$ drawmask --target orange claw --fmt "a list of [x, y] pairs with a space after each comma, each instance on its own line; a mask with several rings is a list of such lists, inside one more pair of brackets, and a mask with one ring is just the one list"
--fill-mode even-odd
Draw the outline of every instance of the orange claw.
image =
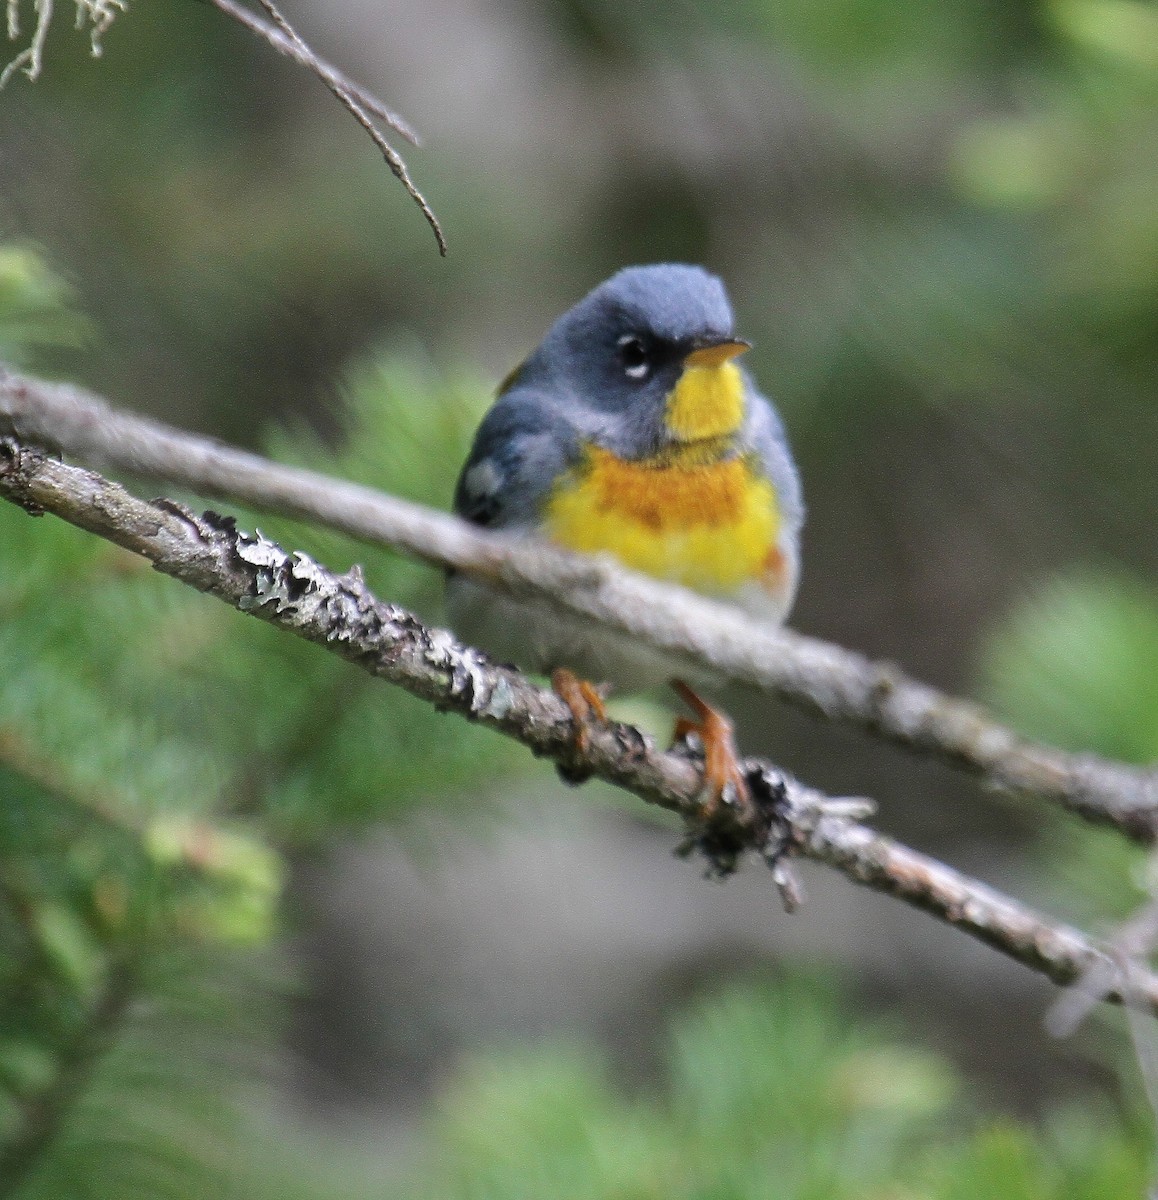
[[729, 783], [733, 786], [736, 804], [747, 805], [749, 795], [741, 760], [734, 742], [732, 722], [721, 712], [712, 707], [682, 680], [672, 680], [672, 688], [696, 712], [698, 720], [681, 717], [677, 719], [672, 740], [678, 740], [692, 732], [697, 733], [704, 747], [704, 786], [707, 796], [704, 816], [710, 818], [722, 801]]
[[568, 707], [571, 713], [575, 729], [574, 743], [576, 751], [583, 756], [588, 750], [590, 725], [595, 721], [606, 723], [609, 719], [600, 693], [592, 683], [579, 677], [567, 668], [557, 668], [550, 674], [552, 689]]

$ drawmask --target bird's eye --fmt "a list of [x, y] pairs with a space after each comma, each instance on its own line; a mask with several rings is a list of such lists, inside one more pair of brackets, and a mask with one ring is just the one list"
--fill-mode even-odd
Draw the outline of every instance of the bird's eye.
[[643, 380], [651, 369], [646, 348], [642, 340], [634, 335], [627, 335], [619, 339], [617, 344], [621, 363], [627, 376], [635, 380]]

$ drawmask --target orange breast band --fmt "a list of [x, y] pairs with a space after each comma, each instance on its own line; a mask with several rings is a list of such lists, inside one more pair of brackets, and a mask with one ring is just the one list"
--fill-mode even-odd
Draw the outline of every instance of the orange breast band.
[[763, 574], [779, 533], [779, 516], [773, 486], [743, 458], [718, 458], [705, 462], [659, 459], [634, 462], [622, 460], [603, 448], [588, 446], [583, 464], [562, 479], [546, 504], [546, 529], [555, 541], [582, 552], [609, 552], [634, 569], [707, 592], [725, 592]]

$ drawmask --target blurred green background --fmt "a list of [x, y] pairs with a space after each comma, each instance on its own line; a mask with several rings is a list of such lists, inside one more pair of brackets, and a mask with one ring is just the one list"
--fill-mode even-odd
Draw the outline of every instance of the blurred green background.
[[[801, 465], [809, 506], [804, 581], [793, 623], [981, 699], [1031, 735], [1145, 764], [1158, 756], [1158, 8], [1141, 0], [1056, 0], [1052, 3], [736, 0], [626, 5], [607, 0], [299, 0], [285, 9], [314, 47], [411, 119], [428, 144], [405, 155], [451, 240], [448, 259], [359, 128], [316, 81], [197, 0], [133, 0], [94, 59], [62, 6], [35, 85], [17, 75], [0, 96], [0, 354], [25, 368], [91, 385], [116, 403], [441, 506], [494, 384], [582, 292], [630, 261], [696, 260], [726, 278], [756, 376], [780, 405]], [[805, 910], [787, 918], [755, 867], [721, 888], [670, 857], [674, 829], [609, 790], [565, 791], [541, 762], [175, 585], [72, 529], [0, 509], [0, 1197], [416, 1196], [510, 1198], [1112, 1197], [1140, 1195], [1152, 1175], [1152, 1118], [1118, 1013], [1060, 1044], [1040, 1030], [1051, 988], [958, 934], [813, 869]], [[952, 773], [740, 691], [728, 697], [744, 742], [830, 793], [873, 795], [890, 832], [1102, 933], [1145, 899], [1143, 853], [1043, 808], [984, 793]], [[439, 582], [429, 571], [331, 536], [261, 518], [262, 529], [341, 568], [360, 560], [378, 593], [439, 619]], [[623, 709], [662, 728], [661, 695]]]

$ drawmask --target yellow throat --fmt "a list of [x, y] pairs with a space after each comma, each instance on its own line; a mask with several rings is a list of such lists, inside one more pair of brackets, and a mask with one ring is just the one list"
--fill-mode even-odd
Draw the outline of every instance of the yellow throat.
[[664, 418], [669, 433], [681, 443], [729, 436], [738, 430], [744, 416], [743, 379], [738, 368], [729, 360], [712, 362], [709, 357], [717, 347], [692, 354], [668, 400]]
[[632, 568], [709, 593], [725, 593], [763, 576], [775, 559], [780, 522], [775, 490], [751, 459], [731, 453], [730, 440], [744, 419], [743, 377], [730, 361], [701, 361], [710, 351], [700, 351], [701, 360], [688, 363], [667, 401], [664, 423], [677, 444], [648, 459], [628, 461], [595, 444], [586, 445], [582, 462], [559, 481], [545, 509], [547, 532], [559, 543], [582, 552], [608, 552]]

